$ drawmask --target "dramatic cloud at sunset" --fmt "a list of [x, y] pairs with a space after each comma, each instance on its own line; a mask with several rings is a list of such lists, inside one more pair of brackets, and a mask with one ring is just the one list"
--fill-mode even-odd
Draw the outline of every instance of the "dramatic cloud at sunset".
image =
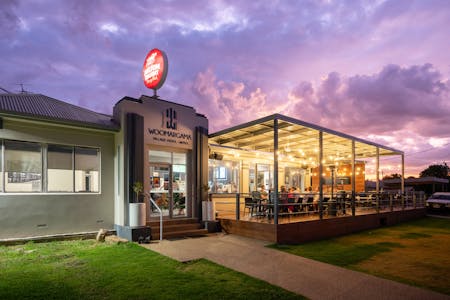
[[159, 92], [161, 98], [193, 106], [210, 119], [210, 132], [275, 113], [283, 114], [399, 149], [405, 152], [407, 175], [416, 175], [428, 165], [450, 160], [450, 2], [446, 0], [415, 1], [411, 0], [380, 1], [118, 1], [25, 1], [6, 0], [0, 2], [0, 87], [13, 92], [19, 92], [21, 83], [27, 91], [43, 94], [104, 113], [111, 113], [114, 103], [124, 96], [138, 97], [142, 94], [153, 94], [143, 84], [140, 73], [145, 56], [151, 48], [160, 48], [167, 53], [170, 67], [166, 83]]

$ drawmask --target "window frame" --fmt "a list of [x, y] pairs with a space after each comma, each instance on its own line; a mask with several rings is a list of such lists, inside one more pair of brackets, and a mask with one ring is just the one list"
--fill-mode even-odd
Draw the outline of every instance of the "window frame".
[[[68, 144], [62, 143], [54, 143], [18, 140], [5, 138], [0, 138], [0, 146], [1, 172], [0, 179], [3, 184], [0, 188], [0, 195], [46, 195], [44, 194], [53, 195], [98, 195], [102, 194], [102, 147], [98, 146]], [[7, 192], [5, 185], [6, 180], [5, 171], [5, 141], [32, 143], [38, 144], [41, 149], [41, 187], [39, 192], [35, 191], [29, 192]], [[72, 175], [73, 173], [72, 183], [73, 189], [69, 192], [48, 191], [48, 146], [51, 145], [65, 147], [72, 147]], [[83, 191], [77, 192], [75, 190], [75, 147], [93, 149], [98, 150], [98, 191], [92, 192]]]
[[[2, 166], [4, 171], [2, 175], [3, 179], [4, 186], [3, 187], [3, 194], [9, 194], [14, 195], [19, 194], [24, 195], [37, 194], [41, 194], [44, 190], [44, 176], [45, 178], [44, 171], [43, 150], [45, 145], [42, 143], [30, 141], [26, 141], [10, 139], [2, 139], [2, 152], [3, 162]], [[14, 143], [22, 143], [35, 144], [39, 145], [40, 163], [40, 187], [39, 191], [7, 191], [6, 188], [6, 183], [7, 179], [5, 175], [5, 165], [6, 151], [6, 147], [5, 143], [6, 141]], [[25, 172], [21, 172], [19, 173], [23, 173]], [[20, 150], [23, 151], [25, 150]]]

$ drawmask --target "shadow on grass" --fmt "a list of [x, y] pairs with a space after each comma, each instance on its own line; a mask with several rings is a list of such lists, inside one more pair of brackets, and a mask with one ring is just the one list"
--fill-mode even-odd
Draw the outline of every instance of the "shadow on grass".
[[360, 262], [368, 259], [380, 253], [389, 251], [393, 248], [398, 247], [403, 247], [402, 244], [389, 242], [381, 242], [370, 244], [363, 244], [345, 245], [338, 243], [333, 239], [324, 241], [316, 242], [303, 245], [297, 245], [293, 246], [285, 245], [270, 245], [270, 247], [308, 258], [343, 267], [354, 265]]
[[409, 233], [401, 234], [399, 237], [403, 239], [415, 239], [424, 238], [428, 238], [432, 237], [432, 235], [424, 233], [410, 232]]

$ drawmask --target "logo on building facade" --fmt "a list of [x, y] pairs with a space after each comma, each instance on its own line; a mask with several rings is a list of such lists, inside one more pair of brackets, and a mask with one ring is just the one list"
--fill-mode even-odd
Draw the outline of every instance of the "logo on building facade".
[[166, 115], [165, 113], [166, 119], [166, 128], [176, 130], [177, 128], [177, 114], [175, 110], [171, 108], [167, 108], [169, 109], [166, 109]]
[[168, 108], [161, 111], [161, 119], [160, 128], [148, 128], [148, 132], [152, 138], [152, 142], [163, 145], [179, 146], [184, 148], [192, 146], [192, 139], [193, 141], [192, 132], [189, 130], [183, 129], [183, 127], [180, 128], [179, 123], [179, 116], [176, 110], [172, 108]]

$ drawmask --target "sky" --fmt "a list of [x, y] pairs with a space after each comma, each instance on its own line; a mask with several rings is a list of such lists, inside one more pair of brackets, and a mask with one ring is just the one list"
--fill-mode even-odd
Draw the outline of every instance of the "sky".
[[159, 48], [168, 55], [169, 69], [165, 85], [157, 92], [161, 98], [191, 106], [209, 118], [210, 133], [275, 113], [282, 114], [391, 147], [405, 152], [406, 175], [416, 176], [430, 164], [450, 163], [450, 0], [340, 1], [208, 1], [160, 0], [156, 1], [80, 0], [69, 1], [45, 0], [0, 0], [0, 87], [12, 92], [20, 92], [22, 83], [25, 91], [42, 94], [106, 114], [111, 114], [113, 105], [124, 96], [137, 97], [154, 94], [143, 85], [141, 71], [145, 57], [152, 48]]

